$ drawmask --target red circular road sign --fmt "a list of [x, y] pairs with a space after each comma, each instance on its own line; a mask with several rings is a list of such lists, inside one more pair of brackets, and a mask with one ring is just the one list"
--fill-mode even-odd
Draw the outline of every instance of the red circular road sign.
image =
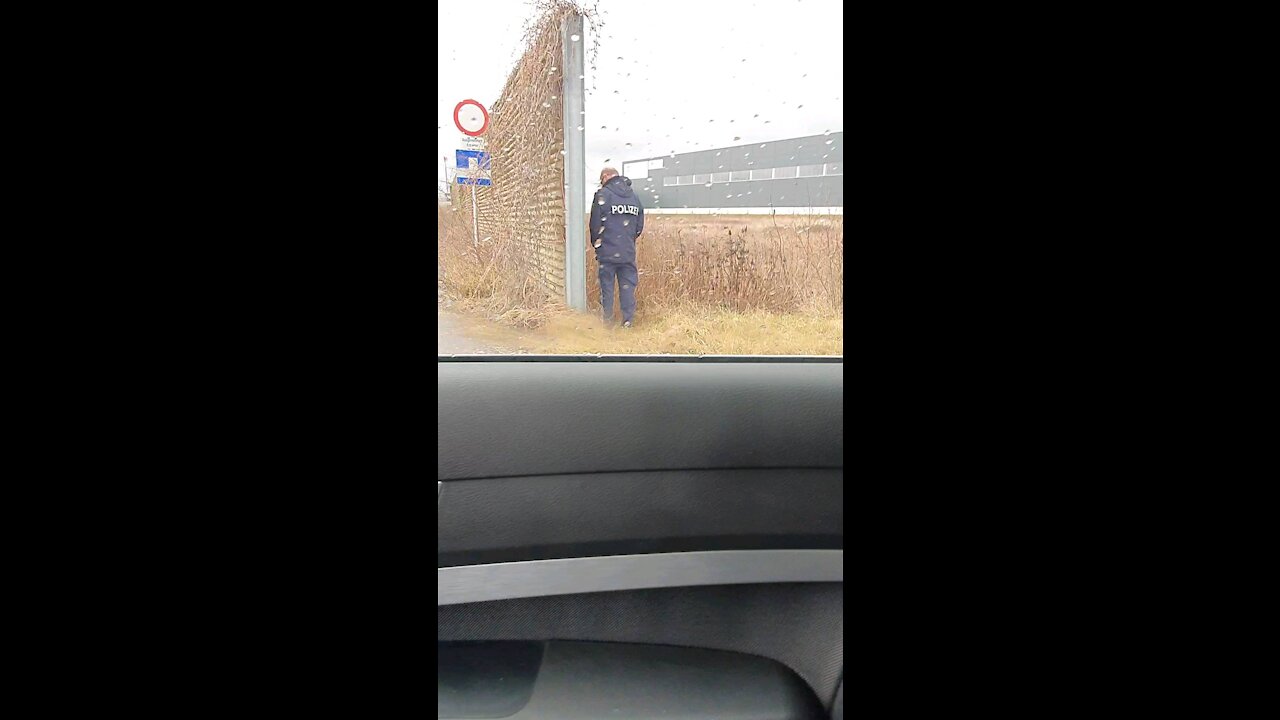
[[456, 105], [453, 115], [455, 125], [463, 134], [474, 137], [480, 136], [486, 131], [489, 123], [489, 117], [486, 109], [477, 101], [470, 99], [466, 99]]

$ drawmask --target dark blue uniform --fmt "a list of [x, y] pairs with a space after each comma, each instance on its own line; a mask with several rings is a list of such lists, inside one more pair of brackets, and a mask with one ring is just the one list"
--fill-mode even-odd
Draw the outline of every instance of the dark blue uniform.
[[620, 305], [624, 322], [632, 322], [635, 310], [635, 288], [638, 282], [638, 273], [635, 262], [636, 254], [636, 241], [642, 232], [644, 221], [644, 208], [631, 187], [631, 180], [622, 176], [614, 176], [597, 192], [593, 201], [590, 222], [591, 241], [596, 253], [604, 319], [611, 321], [613, 317], [613, 299], [615, 280], [619, 286]]

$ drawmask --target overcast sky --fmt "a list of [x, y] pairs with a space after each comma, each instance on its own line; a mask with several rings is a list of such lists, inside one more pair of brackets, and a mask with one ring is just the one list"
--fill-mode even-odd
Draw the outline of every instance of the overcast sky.
[[[841, 109], [843, 100], [843, 21], [841, 0], [744, 0], [717, 2], [702, 0], [600, 0], [605, 24], [596, 67], [591, 69], [591, 29], [584, 38], [587, 64], [585, 111], [587, 198], [593, 194], [599, 169], [607, 163], [621, 169], [624, 161], [693, 150], [783, 139], [844, 129]], [[520, 36], [531, 11], [528, 0], [479, 0], [473, 4], [439, 2], [438, 179], [444, 179], [443, 157], [451, 168], [461, 135], [452, 122], [453, 107], [468, 97], [492, 107], [518, 57]], [[483, 28], [482, 43], [471, 30]]]

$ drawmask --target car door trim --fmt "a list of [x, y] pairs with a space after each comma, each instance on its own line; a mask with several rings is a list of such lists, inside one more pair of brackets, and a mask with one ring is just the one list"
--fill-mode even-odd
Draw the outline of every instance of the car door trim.
[[843, 550], [743, 550], [669, 553], [554, 559], [438, 568], [438, 606], [508, 599], [584, 593], [711, 585], [817, 582], [843, 582]]

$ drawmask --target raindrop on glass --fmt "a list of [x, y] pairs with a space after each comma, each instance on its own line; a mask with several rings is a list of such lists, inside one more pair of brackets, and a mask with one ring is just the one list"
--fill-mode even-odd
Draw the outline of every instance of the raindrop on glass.
[[740, 140], [741, 139], [740, 136], [734, 136], [733, 140], [736, 141]]
[[632, 143], [629, 143], [629, 142], [624, 145], [627, 147], [632, 147]]
[[828, 136], [832, 133], [831, 132], [829, 129], [824, 132], [824, 135]]
[[766, 144], [762, 144], [761, 143], [760, 148], [765, 148], [766, 146]]
[[551, 107], [550, 104], [551, 103], [545, 102], [541, 104], [544, 108], [548, 108]]
[[576, 34], [572, 34], [574, 35], [571, 35], [571, 41], [576, 42], [580, 40], [580, 36]]

